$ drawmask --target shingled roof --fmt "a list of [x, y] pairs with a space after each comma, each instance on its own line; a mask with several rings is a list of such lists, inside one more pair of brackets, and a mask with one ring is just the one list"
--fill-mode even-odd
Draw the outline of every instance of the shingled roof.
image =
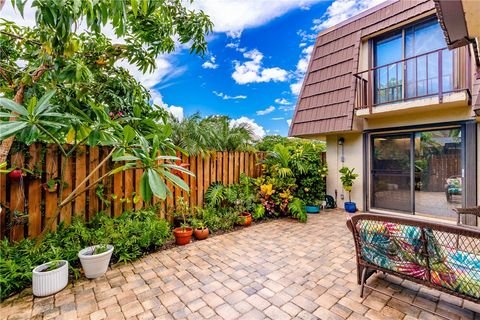
[[379, 31], [428, 12], [435, 8], [432, 0], [397, 1], [385, 2], [346, 21], [321, 32], [318, 36], [311, 56], [308, 68], [297, 103], [289, 134], [297, 137], [332, 133], [352, 130], [354, 113], [355, 81], [353, 74], [358, 73], [358, 64], [361, 39]]

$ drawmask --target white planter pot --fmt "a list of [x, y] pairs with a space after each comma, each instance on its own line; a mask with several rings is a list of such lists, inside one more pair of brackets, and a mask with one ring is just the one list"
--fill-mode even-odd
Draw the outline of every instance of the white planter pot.
[[99, 245], [88, 247], [79, 252], [78, 256], [80, 260], [86, 277], [90, 279], [93, 279], [103, 275], [107, 271], [109, 264], [114, 248], [112, 245], [107, 245], [107, 251], [100, 254], [93, 255], [91, 254]]
[[64, 263], [61, 267], [54, 270], [43, 272], [40, 270], [45, 270], [51, 262], [40, 265], [33, 269], [32, 274], [32, 287], [34, 295], [40, 297], [51, 295], [56, 293], [60, 291], [67, 286], [68, 282], [68, 261], [64, 260], [59, 260], [59, 263]]

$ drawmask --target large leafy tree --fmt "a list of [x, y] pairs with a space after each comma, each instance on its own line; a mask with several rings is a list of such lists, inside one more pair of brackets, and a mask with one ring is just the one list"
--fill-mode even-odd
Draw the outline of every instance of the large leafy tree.
[[[168, 122], [166, 111], [151, 105], [149, 92], [116, 62], [125, 60], [144, 72], [154, 70], [157, 56], [175, 50], [175, 43], [189, 44], [192, 53], [203, 54], [206, 49], [205, 35], [211, 31], [212, 24], [204, 12], [194, 12], [184, 7], [181, 0], [158, 1], [154, 0], [33, 0], [31, 5], [36, 15], [36, 24], [34, 28], [23, 27], [0, 18], [0, 97], [0, 142], [0, 164], [5, 161], [14, 138], [28, 144], [38, 141], [55, 142], [64, 156], [71, 157], [78, 146], [82, 144], [111, 146], [111, 153], [68, 195], [63, 198], [61, 187], [56, 214], [46, 223], [45, 233], [60, 212], [61, 208], [94, 185], [85, 185], [92, 174], [99, 169], [109, 158], [125, 163], [107, 174], [139, 167], [145, 170], [141, 182], [141, 196], [148, 202], [153, 195], [164, 199], [169, 192], [164, 179], [188, 191], [188, 186], [169, 170], [190, 173], [176, 164], [175, 153], [178, 149], [171, 140], [172, 128]], [[112, 28], [119, 42], [114, 42], [103, 33], [108, 25]], [[12, 2], [19, 12], [23, 11], [24, 1], [19, 0]], [[60, 172], [62, 180], [65, 167]], [[69, 142], [70, 148], [62, 147]]]
[[[149, 94], [126, 70], [118, 66], [118, 62], [124, 60], [135, 66], [143, 72], [152, 71], [155, 67], [155, 60], [158, 55], [174, 51], [176, 43], [190, 44], [191, 52], [202, 54], [206, 51], [205, 34], [211, 31], [212, 23], [203, 12], [192, 11], [184, 7], [181, 0], [158, 1], [154, 0], [100, 0], [96, 1], [84, 0], [34, 0], [30, 3], [35, 12], [36, 24], [33, 28], [21, 27], [14, 23], [0, 19], [0, 93], [20, 104], [29, 103], [30, 98], [42, 96], [48, 90], [57, 90], [54, 100], [60, 107], [59, 112], [67, 112], [91, 119], [96, 117], [95, 108], [101, 108], [114, 117], [137, 117], [148, 118], [153, 122], [161, 118], [161, 112], [153, 113], [149, 103]], [[0, 163], [5, 161], [13, 140], [13, 136], [3, 141], [0, 150]], [[114, 43], [104, 33], [106, 28], [112, 28], [118, 42]], [[11, 3], [23, 15], [25, 1], [18, 0]], [[89, 134], [88, 130], [82, 133], [77, 129], [77, 136]], [[151, 127], [152, 123], [144, 123], [140, 124]]]

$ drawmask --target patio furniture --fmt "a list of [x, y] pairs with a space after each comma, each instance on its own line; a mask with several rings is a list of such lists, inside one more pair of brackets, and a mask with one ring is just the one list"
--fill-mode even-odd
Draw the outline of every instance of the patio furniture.
[[445, 190], [446, 198], [448, 202], [452, 202], [454, 194], [455, 195], [462, 195], [462, 177], [460, 176], [452, 176], [446, 179]]
[[476, 206], [478, 207], [468, 208], [456, 208], [452, 209], [457, 213], [457, 224], [460, 225], [461, 223], [461, 215], [473, 215], [477, 217], [478, 219], [480, 216], [480, 206]]
[[353, 234], [355, 244], [357, 265], [357, 280], [361, 288], [361, 298], [365, 287], [389, 296], [428, 312], [433, 313], [422, 307], [392, 296], [376, 288], [367, 285], [366, 281], [374, 272], [381, 271], [468, 300], [480, 303], [480, 229], [467, 228], [463, 226], [450, 225], [413, 218], [379, 214], [358, 214], [350, 217], [347, 222], [347, 226]]

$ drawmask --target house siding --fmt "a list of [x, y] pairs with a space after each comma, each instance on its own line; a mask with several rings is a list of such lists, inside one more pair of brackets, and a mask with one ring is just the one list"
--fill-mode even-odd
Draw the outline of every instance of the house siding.
[[353, 75], [358, 72], [360, 49], [362, 39], [382, 30], [429, 12], [435, 8], [432, 0], [417, 0], [413, 1], [392, 1], [382, 4], [335, 27], [325, 30], [318, 35], [297, 103], [290, 129], [289, 136], [300, 136], [319, 135], [337, 132], [351, 131], [353, 127], [355, 90], [355, 79]]

